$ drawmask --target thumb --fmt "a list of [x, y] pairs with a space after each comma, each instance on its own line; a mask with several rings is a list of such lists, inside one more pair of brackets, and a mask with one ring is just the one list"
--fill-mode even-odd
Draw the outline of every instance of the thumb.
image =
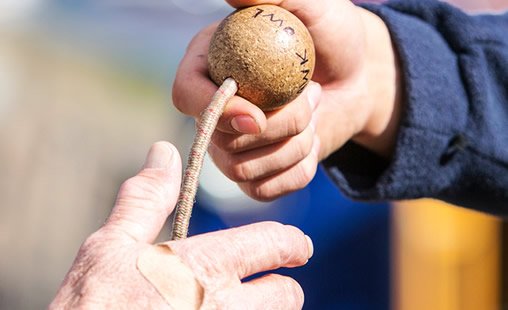
[[157, 142], [151, 148], [147, 156], [142, 170], [135, 176], [124, 182], [119, 191], [115, 205], [103, 229], [117, 237], [126, 237], [137, 242], [146, 242], [151, 243], [155, 240], [169, 215], [174, 209], [179, 193], [181, 178], [181, 159], [175, 147], [167, 142]]

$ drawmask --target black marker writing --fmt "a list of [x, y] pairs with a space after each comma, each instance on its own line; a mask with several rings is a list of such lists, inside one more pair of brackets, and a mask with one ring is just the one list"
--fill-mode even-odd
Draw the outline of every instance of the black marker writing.
[[282, 27], [284, 23], [284, 20], [275, 18], [275, 14], [271, 13], [272, 14], [268, 14], [260, 15], [264, 12], [264, 10], [259, 8], [256, 8], [256, 12], [253, 18], [256, 18], [260, 16], [261, 15], [261, 17], [269, 17], [271, 22], [280, 24], [279, 25], [279, 27]]
[[303, 75], [302, 79], [302, 83], [299, 87], [299, 89], [297, 93], [298, 94], [302, 93], [303, 91], [310, 81], [308, 76], [309, 76], [311, 70], [305, 67], [307, 66], [305, 66], [309, 61], [309, 59], [307, 54], [307, 50], [305, 48], [303, 56], [296, 52], [296, 56], [301, 60], [300, 65], [302, 67], [300, 71]]
[[257, 11], [255, 15], [254, 14], [254, 18], [256, 18], [261, 14], [265, 11], [264, 10], [257, 8], [256, 11]]
[[309, 60], [307, 54], [307, 50], [305, 50], [303, 56], [298, 53], [295, 54], [303, 61], [299, 64], [303, 65], [306, 64]]

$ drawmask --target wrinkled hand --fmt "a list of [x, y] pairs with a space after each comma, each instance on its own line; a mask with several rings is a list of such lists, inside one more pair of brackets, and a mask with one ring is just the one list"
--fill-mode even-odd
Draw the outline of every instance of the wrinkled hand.
[[[318, 0], [314, 1], [298, 0], [227, 0], [233, 7], [240, 7], [271, 3], [289, 10], [302, 20], [312, 35], [316, 49], [316, 68], [313, 80], [299, 97], [282, 109], [264, 114], [259, 108], [242, 98], [234, 97], [227, 106], [212, 140], [209, 152], [215, 163], [224, 174], [239, 184], [240, 188], [250, 196], [259, 200], [271, 200], [285, 194], [302, 188], [310, 182], [315, 174], [318, 162], [337, 150], [346, 142], [351, 139], [384, 156], [389, 157], [393, 149], [398, 122], [399, 83], [397, 61], [386, 26], [378, 17], [346, 0]], [[192, 40], [178, 70], [173, 89], [173, 102], [179, 110], [199, 120], [200, 112], [206, 107], [217, 87], [208, 77], [207, 66], [207, 56], [209, 41], [218, 24], [214, 24], [203, 30]]]
[[175, 205], [180, 185], [181, 171], [180, 157], [174, 147], [168, 143], [157, 143], [151, 149], [142, 170], [134, 177], [126, 181], [120, 189], [115, 206], [105, 225], [87, 239], [81, 247], [71, 268], [49, 309], [89, 308], [94, 309], [220, 309], [301, 309], [303, 302], [302, 288], [293, 279], [279, 275], [271, 274], [243, 283], [242, 279], [253, 274], [282, 267], [292, 267], [304, 265], [312, 254], [312, 242], [297, 228], [272, 222], [267, 222], [196, 236], [183, 240], [166, 242], [158, 245], [152, 244]]

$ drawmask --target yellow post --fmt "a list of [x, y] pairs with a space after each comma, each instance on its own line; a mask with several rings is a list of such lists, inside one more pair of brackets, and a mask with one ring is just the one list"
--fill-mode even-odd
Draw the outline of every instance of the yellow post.
[[399, 310], [467, 310], [486, 309], [493, 310], [500, 309], [500, 263], [501, 221], [494, 217], [457, 207], [433, 200], [421, 200], [408, 202], [399, 202], [394, 206], [393, 217], [393, 287], [393, 308]]

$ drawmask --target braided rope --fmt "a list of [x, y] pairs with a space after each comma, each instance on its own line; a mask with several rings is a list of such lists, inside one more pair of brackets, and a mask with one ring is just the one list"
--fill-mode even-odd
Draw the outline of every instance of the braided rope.
[[201, 115], [201, 121], [198, 125], [196, 134], [189, 156], [176, 208], [176, 213], [173, 225], [172, 239], [177, 240], [186, 238], [188, 234], [188, 229], [193, 206], [198, 186], [199, 178], [205, 155], [213, 133], [226, 104], [237, 93], [237, 83], [232, 79], [228, 77], [223, 83], [213, 97], [211, 102]]

